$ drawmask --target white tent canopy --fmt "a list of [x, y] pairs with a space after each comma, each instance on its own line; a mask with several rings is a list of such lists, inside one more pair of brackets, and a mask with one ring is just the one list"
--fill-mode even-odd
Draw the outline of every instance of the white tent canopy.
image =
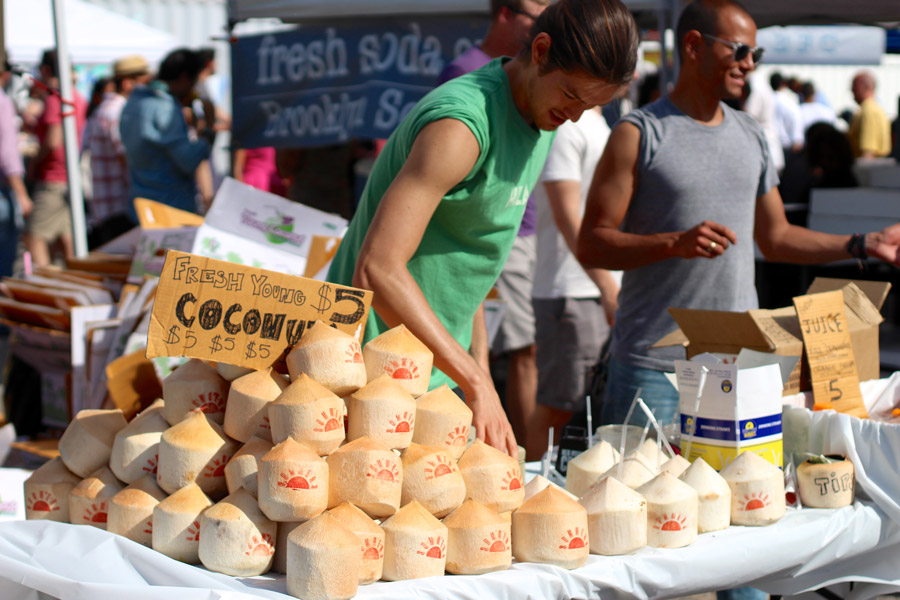
[[[68, 48], [73, 64], [107, 64], [124, 55], [139, 54], [145, 57], [151, 65], [157, 64], [167, 52], [178, 45], [177, 40], [171, 35], [81, 0], [64, 0]], [[12, 62], [28, 64], [39, 61], [43, 50], [56, 46], [53, 28], [52, 10], [50, 0], [4, 0], [5, 20], [5, 41]]]

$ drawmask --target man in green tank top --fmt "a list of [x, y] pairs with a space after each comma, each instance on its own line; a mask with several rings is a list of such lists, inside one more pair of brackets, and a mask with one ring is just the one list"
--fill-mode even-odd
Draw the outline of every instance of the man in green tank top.
[[439, 86], [418, 103], [391, 136], [373, 168], [357, 212], [327, 275], [330, 281], [373, 290], [375, 295], [365, 334], [366, 341], [402, 322], [434, 352], [435, 370], [431, 377], [430, 388], [446, 383], [463, 391], [479, 438], [515, 456], [518, 448], [489, 374], [482, 303], [503, 266], [516, 235], [529, 194], [536, 183], [552, 140], [552, 132], [568, 119], [577, 120], [586, 109], [609, 102], [630, 81], [636, 64], [637, 30], [632, 17], [619, 0], [560, 0], [538, 17], [528, 47], [516, 58], [500, 58], [476, 71]]

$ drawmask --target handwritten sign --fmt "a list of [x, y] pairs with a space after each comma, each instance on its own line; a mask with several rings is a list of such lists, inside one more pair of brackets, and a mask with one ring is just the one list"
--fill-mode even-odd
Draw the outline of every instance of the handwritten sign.
[[816, 404], [830, 406], [838, 411], [865, 418], [867, 414], [862, 398], [846, 313], [844, 307], [844, 298], [841, 290], [796, 297], [794, 301], [809, 363], [814, 400]]
[[300, 339], [304, 332], [319, 320], [361, 339], [373, 292], [240, 265], [176, 251], [168, 251], [163, 268], [152, 313], [148, 335], [147, 357], [186, 356], [217, 361], [255, 369], [267, 368]]

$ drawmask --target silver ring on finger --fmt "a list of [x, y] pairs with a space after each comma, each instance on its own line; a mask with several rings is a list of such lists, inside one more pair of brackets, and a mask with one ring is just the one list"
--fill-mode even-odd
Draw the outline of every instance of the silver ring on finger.
[[709, 246], [709, 251], [712, 251], [717, 247], [717, 243], [715, 241], [711, 241], [711, 242]]

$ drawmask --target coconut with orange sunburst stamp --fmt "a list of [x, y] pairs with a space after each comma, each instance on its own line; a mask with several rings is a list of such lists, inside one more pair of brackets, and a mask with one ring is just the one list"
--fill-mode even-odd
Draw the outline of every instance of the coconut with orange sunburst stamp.
[[259, 508], [256, 500], [245, 489], [240, 489], [207, 509], [200, 516], [200, 535], [198, 555], [201, 562], [207, 569], [233, 576], [246, 577], [263, 574], [269, 570], [273, 561], [277, 524], [266, 517]]
[[27, 520], [50, 520], [64, 522], [70, 522], [68, 497], [69, 493], [82, 479], [69, 471], [60, 458], [56, 457], [45, 463], [35, 471], [24, 483], [25, 511]]
[[200, 514], [213, 504], [196, 483], [190, 483], [163, 500], [153, 508], [153, 520], [152, 543], [153, 549], [173, 559], [190, 564], [199, 563]]
[[412, 442], [416, 418], [416, 402], [409, 392], [386, 374], [382, 374], [351, 395], [347, 399], [348, 428], [347, 437], [351, 440], [366, 436], [393, 449], [404, 449]]
[[161, 501], [166, 498], [166, 493], [157, 485], [155, 476], [148, 474], [123, 489], [110, 498], [108, 502], [107, 531], [126, 537], [131, 540], [149, 547], [152, 545], [152, 519], [154, 507]]
[[472, 410], [445, 384], [419, 397], [416, 401], [416, 424], [413, 434], [412, 441], [418, 444], [444, 447], [449, 450], [454, 459], [458, 460], [466, 448], [472, 421]]
[[590, 550], [589, 546], [588, 521], [586, 509], [563, 492], [553, 487], [549, 486], [528, 500], [512, 514], [511, 533], [513, 554], [518, 561], [550, 564], [566, 569], [572, 569], [582, 566], [587, 560]]
[[381, 524], [385, 533], [383, 579], [389, 581], [394, 581], [441, 575], [444, 573], [446, 562], [446, 541], [448, 533], [447, 527], [432, 515], [420, 504], [415, 500], [404, 506], [394, 515]]
[[723, 469], [720, 474], [727, 482], [731, 490], [731, 525], [764, 526], [777, 522], [786, 514], [786, 504], [783, 473], [779, 468], [752, 451], [744, 451]]
[[328, 494], [329, 467], [326, 461], [306, 446], [289, 437], [283, 442], [277, 444], [259, 460], [258, 485], [258, 498], [260, 508], [267, 517], [275, 521], [307, 521], [327, 509]]
[[230, 383], [219, 374], [216, 368], [197, 358], [193, 358], [177, 368], [162, 381], [163, 397], [165, 401], [163, 415], [170, 425], [178, 424], [192, 410], [200, 410], [220, 426], [224, 421]]
[[162, 414], [164, 403], [163, 399], [158, 399], [133, 418], [127, 425], [116, 434], [109, 459], [109, 467], [119, 480], [127, 484], [131, 483], [149, 472], [156, 474], [159, 444], [162, 434], [170, 426]]
[[89, 477], [83, 480], [71, 490], [68, 497], [70, 521], [73, 524], [87, 524], [105, 530], [108, 516], [108, 499], [123, 489], [123, 486], [108, 467], [103, 467], [95, 472]]
[[524, 487], [518, 461], [503, 452], [486, 444], [480, 440], [476, 440], [459, 459], [458, 465], [466, 485], [466, 495], [499, 512], [504, 512], [517, 509], [524, 500]]
[[600, 555], [620, 555], [632, 553], [647, 544], [648, 517], [647, 510], [647, 502], [644, 497], [611, 475], [603, 479], [589, 489], [579, 502], [587, 510], [590, 546], [591, 552]]
[[329, 508], [334, 507], [344, 502], [351, 502], [372, 518], [383, 518], [393, 515], [400, 506], [402, 487], [402, 466], [399, 457], [384, 445], [364, 436], [342, 446], [326, 458], [330, 472], [336, 475], [329, 478]]
[[414, 397], [419, 397], [428, 391], [433, 361], [433, 353], [402, 324], [383, 333], [366, 343], [363, 349], [363, 356], [366, 368], [368, 381], [371, 382], [382, 374], [386, 374]]
[[170, 494], [192, 482], [196, 482], [207, 495], [214, 500], [224, 496], [227, 488], [224, 474], [225, 466], [237, 450], [237, 442], [226, 436], [221, 427], [200, 411], [191, 411], [186, 418], [163, 433], [160, 440], [157, 480], [161, 488]]
[[275, 443], [280, 443], [291, 437], [307, 445], [321, 456], [328, 455], [340, 446], [346, 436], [343, 421], [346, 408], [342, 399], [307, 375], [301, 373], [268, 408], [268, 414], [272, 427], [272, 438]]
[[689, 545], [696, 540], [698, 533], [698, 496], [696, 490], [667, 472], [663, 472], [636, 490], [647, 500], [647, 544], [652, 547], [667, 548], [677, 548]]
[[495, 511], [472, 499], [468, 500], [442, 520], [448, 529], [446, 569], [448, 573], [475, 575], [509, 568], [512, 559], [511, 544], [511, 523], [502, 517]]
[[698, 532], [702, 533], [724, 529], [730, 525], [731, 515], [731, 490], [727, 482], [702, 457], [698, 457], [679, 478], [697, 491], [699, 500], [698, 523]]
[[360, 540], [360, 548], [362, 555], [359, 578], [359, 585], [367, 585], [379, 580], [382, 576], [384, 553], [384, 530], [378, 525], [361, 510], [349, 502], [345, 502], [327, 511], [355, 534]]
[[343, 397], [355, 391], [367, 383], [367, 375], [360, 343], [351, 335], [327, 325], [321, 321], [317, 321], [305, 333], [287, 356], [286, 363], [292, 380], [296, 380], [301, 373], [306, 374], [337, 395]]
[[465, 482], [455, 461], [447, 450], [439, 447], [431, 447], [412, 443], [401, 455], [403, 474], [401, 506], [413, 500], [419, 501], [423, 507], [437, 518], [441, 519], [460, 506], [466, 495]]
[[288, 537], [287, 556], [287, 574], [286, 583], [288, 593], [299, 598], [325, 600], [348, 600], [357, 594], [362, 558], [359, 538], [348, 528], [332, 515], [326, 512], [297, 527]]
[[246, 442], [253, 436], [272, 441], [271, 428], [268, 422], [268, 405], [281, 394], [288, 384], [282, 375], [270, 368], [249, 373], [233, 381], [229, 391], [223, 427], [226, 434], [239, 441]]

